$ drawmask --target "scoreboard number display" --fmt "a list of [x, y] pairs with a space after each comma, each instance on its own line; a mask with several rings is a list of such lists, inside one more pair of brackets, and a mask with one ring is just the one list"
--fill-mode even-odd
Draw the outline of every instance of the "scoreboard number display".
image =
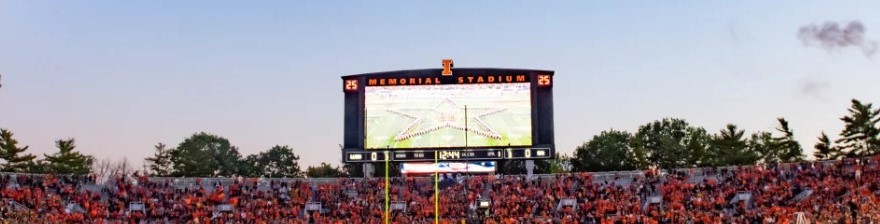
[[382, 162], [386, 160], [397, 162], [434, 161], [436, 155], [437, 161], [476, 161], [522, 159], [551, 159], [550, 148], [507, 148], [505, 149], [447, 150], [429, 150], [407, 151], [392, 151], [346, 152], [346, 162]]

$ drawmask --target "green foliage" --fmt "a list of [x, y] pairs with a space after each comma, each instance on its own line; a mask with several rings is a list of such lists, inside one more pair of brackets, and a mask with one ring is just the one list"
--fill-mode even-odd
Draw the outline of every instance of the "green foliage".
[[176, 148], [166, 149], [165, 145], [160, 143], [155, 147], [156, 151], [154, 155], [146, 160], [155, 175], [163, 176], [167, 175], [174, 176], [218, 176], [227, 177], [235, 175], [244, 176], [289, 177], [302, 177], [303, 175], [298, 163], [299, 158], [289, 146], [275, 146], [266, 151], [255, 154], [242, 158], [236, 147], [230, 144], [228, 139], [212, 134], [203, 132], [194, 134], [179, 144]]
[[572, 164], [573, 158], [566, 154], [562, 154], [556, 153], [555, 158], [548, 161], [550, 166], [546, 169], [550, 174], [561, 173], [566, 173], [572, 171]]
[[344, 163], [343, 167], [343, 171], [347, 174], [352, 177], [364, 177], [364, 175], [363, 164], [359, 163]]
[[575, 149], [574, 155], [571, 159], [572, 170], [580, 172], [589, 172], [646, 169], [647, 163], [645, 153], [636, 151], [631, 145], [633, 137], [630, 133], [623, 131], [610, 130], [602, 132]]
[[29, 146], [17, 147], [18, 141], [13, 138], [13, 133], [5, 129], [0, 129], [0, 159], [6, 162], [0, 165], [0, 171], [5, 172], [30, 172], [34, 167], [34, 160], [36, 156], [29, 154], [24, 154], [28, 147]]
[[49, 167], [47, 162], [44, 160], [37, 160], [33, 163], [35, 164], [30, 168], [28, 172], [31, 173], [37, 173], [41, 174], [52, 173], [52, 172]]
[[868, 156], [880, 154], [880, 127], [877, 126], [880, 121], [880, 109], [872, 109], [872, 104], [864, 104], [854, 98], [851, 102], [852, 106], [848, 109], [849, 115], [840, 118], [846, 125], [840, 134], [841, 138], [836, 141], [845, 153], [847, 157], [855, 157]]
[[[787, 120], [779, 117], [776, 132], [757, 132], [750, 135], [731, 123], [715, 134], [709, 134], [701, 127], [692, 126], [683, 119], [666, 118], [641, 125], [635, 134], [612, 130], [604, 131], [575, 149], [573, 156], [557, 155], [555, 159], [545, 160], [535, 160], [535, 173], [555, 173], [573, 171], [592, 171], [637, 170], [653, 166], [663, 168], [678, 168], [706, 166], [751, 165], [757, 163], [797, 162], [804, 159], [803, 148], [795, 138]], [[363, 176], [362, 164], [347, 164], [342, 167], [335, 167], [325, 163], [310, 168], [303, 173], [298, 164], [299, 158], [289, 146], [276, 146], [266, 151], [242, 158], [237, 149], [225, 138], [203, 132], [194, 134], [174, 148], [168, 148], [162, 143], [156, 144], [154, 156], [145, 159], [153, 174], [159, 176], [230, 176], [234, 175], [280, 177], [301, 177], [304, 173], [310, 177], [337, 177], [350, 175]], [[842, 157], [860, 157], [880, 154], [880, 109], [853, 99], [847, 115], [839, 119], [846, 124], [838, 139], [834, 142], [823, 132], [818, 138], [813, 155], [817, 159], [836, 159]], [[12, 133], [4, 128], [0, 131], [0, 171], [9, 172], [58, 173], [82, 174], [89, 173], [95, 158], [76, 151], [73, 139], [59, 140], [55, 142], [59, 152], [46, 156], [43, 160], [35, 161], [36, 156], [26, 153], [28, 146], [19, 146]], [[514, 174], [526, 173], [525, 160], [499, 161], [499, 173]], [[375, 176], [383, 176], [385, 171], [385, 163], [375, 163]], [[399, 163], [391, 163], [389, 170], [392, 176], [399, 176]]]
[[712, 157], [706, 160], [712, 161], [707, 164], [710, 165], [715, 166], [746, 165], [755, 164], [759, 157], [753, 144], [751, 144], [744, 138], [745, 134], [745, 130], [740, 130], [735, 124], [728, 124], [724, 129], [720, 130], [719, 134], [713, 135], [711, 141]]
[[757, 153], [758, 158], [756, 162], [771, 163], [776, 163], [780, 162], [781, 155], [784, 153], [777, 147], [771, 133], [762, 131], [762, 132], [753, 133], [749, 139], [748, 143], [750, 150]]
[[163, 143], [158, 143], [155, 147], [154, 145], [155, 152], [153, 156], [145, 159], [151, 171], [153, 176], [168, 176], [172, 175], [173, 171], [171, 156], [171, 151], [175, 149], [166, 149], [166, 145]]
[[[534, 163], [535, 167], [534, 166], [533, 174], [548, 174], [553, 173], [554, 160], [552, 159], [533, 159]], [[523, 170], [522, 169], [522, 174], [527, 174], [527, 170], [526, 169], [525, 164], [527, 160], [519, 160], [517, 161], [521, 161]]]
[[[495, 165], [497, 166], [496, 171], [501, 174], [513, 175], [518, 174], [527, 174], [527, 170], [525, 166], [525, 160], [501, 160]], [[534, 170], [533, 171], [534, 173], [538, 173]], [[535, 168], [537, 171], [537, 164]]]
[[776, 137], [772, 139], [775, 143], [775, 147], [778, 147], [781, 152], [779, 159], [783, 162], [798, 162], [803, 160], [804, 158], [803, 150], [799, 142], [795, 140], [793, 130], [790, 129], [787, 121], [783, 118], [778, 118], [779, 126], [775, 129], [783, 134], [781, 137]]
[[499, 160], [497, 164], [496, 172], [503, 174], [513, 175], [514, 174], [526, 174], [527, 172], [525, 165], [525, 160]]
[[245, 160], [247, 164], [253, 164], [246, 169], [249, 169], [248, 175], [254, 176], [273, 177], [285, 177], [289, 178], [294, 177], [302, 177], [303, 175], [298, 163], [299, 158], [290, 147], [277, 145], [268, 150], [255, 155], [248, 156]]
[[[500, 160], [497, 164], [496, 172], [502, 174], [527, 174], [526, 163], [527, 160]], [[546, 174], [553, 173], [553, 160], [549, 159], [534, 159], [534, 165], [533, 174]]]
[[[329, 164], [322, 162], [319, 166], [315, 167], [313, 166], [309, 166], [306, 171], [306, 176], [310, 178], [325, 178], [342, 177], [346, 176], [343, 170], [339, 166], [334, 167]], [[384, 176], [384, 173], [381, 174]]]
[[815, 150], [813, 156], [818, 160], [827, 160], [836, 159], [843, 154], [839, 147], [834, 146], [828, 136], [823, 132], [819, 135], [818, 140], [814, 147]]
[[678, 119], [666, 118], [659, 121], [655, 121], [640, 127], [633, 139], [633, 146], [635, 151], [644, 151], [647, 156], [648, 161], [652, 164], [664, 168], [677, 168], [692, 167], [700, 164], [704, 164], [708, 163], [708, 144], [709, 136], [703, 128], [690, 126], [684, 119]]
[[[400, 171], [401, 163], [399, 162], [389, 162], [387, 168], [389, 169], [388, 172], [389, 177], [399, 177], [402, 175]], [[382, 162], [377, 162], [379, 163], [373, 163], [374, 177], [383, 177], [385, 176], [386, 168], [386, 163]], [[343, 172], [347, 175], [349, 175], [349, 173], [348, 173]], [[339, 168], [342, 169], [344, 172], [344, 168]]]
[[648, 167], [671, 168], [679, 168], [713, 166], [752, 165], [761, 162], [773, 163], [780, 162], [795, 162], [803, 159], [803, 150], [800, 145], [794, 138], [794, 134], [786, 120], [780, 117], [778, 130], [782, 136], [774, 137], [770, 132], [757, 132], [747, 137], [746, 132], [733, 124], [729, 124], [715, 134], [709, 134], [701, 127], [692, 126], [682, 119], [667, 118], [642, 125], [634, 135], [625, 132], [612, 130], [605, 131], [575, 149], [575, 153], [572, 161], [573, 171], [606, 171], [643, 169]]
[[60, 140], [56, 140], [56, 147], [60, 150], [56, 153], [51, 155], [44, 155], [45, 157], [43, 164], [45, 165], [45, 172], [63, 174], [86, 174], [90, 173], [92, 164], [94, 163], [94, 157], [87, 155], [83, 155], [76, 151], [75, 150], [75, 140], [71, 138], [72, 139]]
[[712, 165], [718, 166], [741, 165], [751, 165], [760, 162], [768, 163], [791, 162], [795, 162], [803, 160], [803, 150], [798, 141], [794, 139], [794, 135], [787, 122], [784, 118], [778, 118], [779, 126], [775, 129], [783, 135], [775, 138], [771, 132], [758, 132], [754, 133], [747, 139], [744, 138], [745, 132], [737, 129], [736, 125], [730, 124], [713, 138], [712, 148], [714, 152], [715, 161]]
[[241, 169], [241, 156], [236, 147], [231, 145], [227, 139], [216, 135], [201, 132], [194, 134], [182, 142], [175, 148], [170, 150], [171, 160], [173, 169], [172, 176], [194, 176], [213, 177], [217, 176], [226, 177], [239, 174]]
[[693, 127], [689, 132], [685, 142], [685, 150], [690, 153], [688, 156], [685, 156], [686, 162], [686, 166], [691, 167], [697, 167], [708, 166], [712, 160], [710, 147], [711, 135], [707, 133], [707, 131], [701, 127]]

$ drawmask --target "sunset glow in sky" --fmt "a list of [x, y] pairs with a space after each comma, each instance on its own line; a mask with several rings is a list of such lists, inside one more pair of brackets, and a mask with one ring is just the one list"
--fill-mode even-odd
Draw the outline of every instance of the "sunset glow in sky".
[[456, 67], [493, 67], [555, 70], [554, 100], [557, 151], [566, 153], [603, 130], [611, 128], [635, 132], [639, 125], [666, 117], [682, 118], [713, 133], [732, 122], [748, 132], [774, 129], [777, 116], [786, 118], [809, 155], [821, 130], [836, 138], [851, 98], [880, 105], [880, 53], [870, 56], [857, 46], [830, 48], [803, 42], [798, 35], [799, 28], [828, 21], [844, 24], [854, 20], [864, 24], [866, 41], [880, 41], [880, 1], [573, 1], [569, 2], [517, 1], [364, 2], [232, 1], [48, 1], [0, 0], [0, 127], [9, 129], [35, 154], [53, 153], [55, 139], [75, 137], [79, 149], [98, 158], [127, 158], [140, 164], [158, 142], [174, 146], [194, 132], [206, 131], [228, 138], [245, 155], [263, 151], [277, 144], [292, 146], [304, 165], [340, 162], [339, 146], [342, 141], [343, 102], [340, 76], [400, 69], [440, 68], [442, 58], [454, 58]]

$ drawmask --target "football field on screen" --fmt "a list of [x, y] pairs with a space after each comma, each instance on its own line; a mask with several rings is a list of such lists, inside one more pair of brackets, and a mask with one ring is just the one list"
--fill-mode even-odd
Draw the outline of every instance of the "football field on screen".
[[529, 87], [529, 83], [516, 83], [514, 84], [486, 84], [464, 85], [420, 86], [368, 87], [366, 97], [366, 134], [365, 145], [367, 149], [404, 148], [460, 147], [501, 146], [531, 146], [531, 109]]

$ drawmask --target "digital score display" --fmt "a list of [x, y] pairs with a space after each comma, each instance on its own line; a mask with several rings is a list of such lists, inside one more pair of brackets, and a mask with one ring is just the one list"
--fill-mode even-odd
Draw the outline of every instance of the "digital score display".
[[546, 159], [553, 158], [549, 148], [504, 148], [502, 149], [486, 149], [472, 150], [468, 149], [460, 150], [417, 150], [395, 151], [360, 151], [346, 152], [345, 158], [347, 162], [379, 162], [388, 160], [394, 162], [432, 161], [436, 159], [439, 161], [463, 161], [486, 160], [525, 159]]

